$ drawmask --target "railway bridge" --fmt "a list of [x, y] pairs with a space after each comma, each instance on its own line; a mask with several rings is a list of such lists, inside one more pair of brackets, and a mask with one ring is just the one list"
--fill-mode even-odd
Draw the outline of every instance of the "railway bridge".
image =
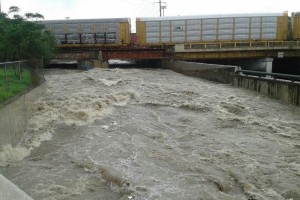
[[268, 72], [272, 72], [272, 61], [286, 60], [300, 58], [300, 13], [293, 13], [289, 16], [287, 11], [282, 13], [239, 14], [231, 15], [183, 16], [151, 18], [136, 18], [136, 33], [131, 33], [131, 19], [127, 18], [99, 19], [61, 20], [46, 21], [42, 22], [54, 35], [57, 42], [57, 46], [59, 50], [56, 59], [73, 59], [78, 60], [79, 65], [86, 65], [88, 62], [90, 66], [99, 67], [105, 66], [105, 62], [110, 59], [133, 60], [161, 60], [170, 59], [203, 62], [238, 65], [246, 69], [259, 68], [265, 68]]
[[138, 45], [116, 44], [57, 44], [58, 52], [54, 59], [63, 61], [64, 60], [76, 60], [78, 65], [82, 66], [99, 67], [103, 67], [107, 66], [106, 61], [113, 59], [128, 60], [158, 60], [156, 61], [171, 59], [187, 61], [206, 62], [217, 62], [221, 60], [227, 64], [249, 66], [245, 69], [253, 69], [257, 66], [262, 65], [269, 65], [266, 67], [266, 72], [272, 72], [272, 63], [273, 59], [281, 60], [288, 59], [295, 59], [300, 58], [300, 40], [296, 41], [260, 41], [238, 42], [219, 42], [170, 44], [146, 46]]

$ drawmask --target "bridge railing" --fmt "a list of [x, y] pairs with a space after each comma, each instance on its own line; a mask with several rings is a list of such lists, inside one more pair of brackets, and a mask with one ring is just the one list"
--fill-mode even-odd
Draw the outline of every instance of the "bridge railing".
[[26, 61], [20, 61], [0, 63], [0, 104], [12, 97], [27, 90], [40, 84], [44, 79], [43, 60], [28, 60]]
[[248, 76], [253, 76], [270, 78], [275, 79], [280, 79], [287, 80], [293, 82], [297, 81], [298, 83], [300, 80], [300, 75], [285, 74], [279, 73], [271, 73], [258, 71], [246, 70], [238, 70], [237, 69], [236, 74]]
[[239, 50], [243, 49], [248, 50], [254, 49], [252, 50], [259, 49], [300, 49], [300, 41], [247, 41], [243, 42], [208, 42], [202, 43], [204, 42], [198, 43], [185, 43], [184, 46], [184, 50]]

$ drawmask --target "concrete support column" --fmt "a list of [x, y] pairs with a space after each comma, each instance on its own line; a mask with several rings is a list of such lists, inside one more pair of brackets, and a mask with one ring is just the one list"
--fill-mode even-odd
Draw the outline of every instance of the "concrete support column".
[[95, 68], [108, 68], [109, 66], [108, 62], [107, 61], [103, 61], [96, 59], [91, 59], [87, 60], [79, 60], [77, 61], [78, 65], [78, 68], [84, 70], [89, 70]]
[[108, 61], [94, 60], [92, 60], [93, 69], [94, 68], [109, 68], [109, 66]]
[[98, 55], [97, 66], [94, 67], [103, 68], [108, 68], [109, 66], [108, 62], [105, 58], [102, 51], [99, 51]]
[[103, 56], [103, 52], [101, 51], [99, 51], [98, 54], [98, 60], [103, 61], [104, 60]]
[[88, 70], [93, 68], [92, 63], [92, 61], [90, 60], [86, 60], [82, 59], [77, 61], [78, 67], [80, 69], [84, 70]]
[[266, 58], [262, 61], [266, 63], [266, 72], [268, 73], [272, 73], [273, 59], [274, 58]]
[[[264, 64], [265, 62], [266, 69], [267, 74], [268, 73], [272, 73], [273, 59], [274, 58], [266, 58], [264, 59], [263, 60]], [[270, 75], [266, 75], [267, 78], [271, 78], [271, 76]]]

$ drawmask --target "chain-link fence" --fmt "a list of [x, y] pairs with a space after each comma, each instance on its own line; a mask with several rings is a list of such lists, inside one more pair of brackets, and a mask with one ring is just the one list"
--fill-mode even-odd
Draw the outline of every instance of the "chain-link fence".
[[13, 97], [28, 90], [33, 87], [37, 86], [44, 81], [44, 73], [43, 60], [29, 60], [25, 61], [21, 61], [11, 62], [0, 63], [0, 104]]

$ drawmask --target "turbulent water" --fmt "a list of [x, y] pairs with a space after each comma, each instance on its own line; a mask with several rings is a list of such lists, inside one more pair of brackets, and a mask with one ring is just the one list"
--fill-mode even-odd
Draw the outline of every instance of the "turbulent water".
[[196, 78], [187, 77], [168, 70], [156, 69], [97, 69], [85, 72], [54, 70], [47, 72], [47, 93], [35, 104], [28, 128], [26, 137], [17, 148], [6, 146], [0, 154], [0, 172], [11, 180], [36, 200], [98, 199], [109, 200], [126, 199], [193, 200], [269, 200], [300, 199], [300, 109], [252, 92]]

